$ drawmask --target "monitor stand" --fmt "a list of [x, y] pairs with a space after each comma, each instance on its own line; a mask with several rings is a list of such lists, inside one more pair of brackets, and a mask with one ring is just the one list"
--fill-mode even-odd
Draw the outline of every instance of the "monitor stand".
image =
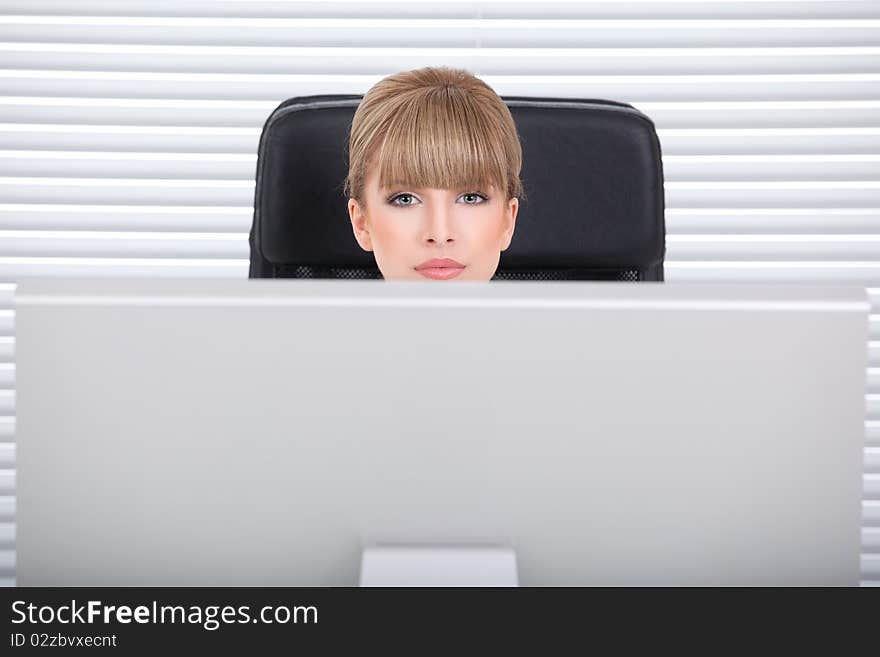
[[498, 545], [426, 545], [380, 544], [363, 548], [359, 586], [518, 586], [518, 579], [515, 554], [512, 548]]

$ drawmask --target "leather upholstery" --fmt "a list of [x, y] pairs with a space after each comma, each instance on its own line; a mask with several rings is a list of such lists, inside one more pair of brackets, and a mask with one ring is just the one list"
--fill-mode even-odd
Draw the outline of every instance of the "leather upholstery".
[[[502, 97], [515, 121], [524, 152], [521, 178], [528, 200], [521, 201], [511, 246], [502, 253], [495, 279], [550, 280], [663, 280], [665, 241], [663, 178], [660, 145], [651, 119], [629, 105], [612, 101], [518, 97]], [[279, 105], [265, 122], [259, 144], [253, 222], [250, 234], [251, 259], [249, 277], [381, 278], [372, 254], [361, 249], [354, 238], [342, 189], [348, 168], [347, 155], [348, 132], [361, 95], [320, 95], [290, 98]]]

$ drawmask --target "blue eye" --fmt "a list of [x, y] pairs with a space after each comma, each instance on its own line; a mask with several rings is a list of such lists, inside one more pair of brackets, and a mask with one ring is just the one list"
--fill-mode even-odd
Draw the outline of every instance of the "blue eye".
[[467, 193], [462, 196], [465, 197], [477, 197], [483, 200], [478, 203], [468, 203], [466, 204], [477, 205], [484, 203], [489, 199], [484, 195], [479, 193], [473, 192], [475, 193]]
[[[398, 203], [398, 200], [403, 198], [414, 199], [413, 195], [409, 193], [400, 193], [389, 199], [390, 204], [400, 207], [405, 207], [415, 205], [411, 200], [405, 203]], [[473, 205], [479, 205], [489, 200], [487, 196], [477, 192], [463, 194], [462, 197], [474, 197], [482, 199], [480, 202], [466, 202], [466, 204]]]
[[410, 194], [406, 193], [402, 193], [395, 196], [391, 199], [391, 204], [400, 207], [412, 205], [414, 204], [411, 202], [400, 204], [396, 202], [399, 199], [405, 197], [412, 199], [414, 197]]

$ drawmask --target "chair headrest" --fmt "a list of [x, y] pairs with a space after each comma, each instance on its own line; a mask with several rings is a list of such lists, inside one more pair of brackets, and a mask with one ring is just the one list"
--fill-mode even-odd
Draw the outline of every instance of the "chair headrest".
[[[664, 196], [660, 144], [651, 119], [628, 104], [609, 101], [519, 97], [502, 97], [512, 114], [523, 149], [523, 165], [520, 177], [528, 200], [521, 201], [511, 246], [502, 253], [496, 278], [517, 278], [517, 271], [527, 278], [568, 278], [624, 280], [662, 280], [665, 245]], [[354, 237], [342, 188], [348, 171], [347, 148], [350, 125], [362, 95], [299, 96], [280, 103], [265, 122], [259, 143], [251, 247], [250, 277], [299, 276], [308, 271], [355, 271], [345, 277], [380, 277], [372, 254], [361, 249]]]

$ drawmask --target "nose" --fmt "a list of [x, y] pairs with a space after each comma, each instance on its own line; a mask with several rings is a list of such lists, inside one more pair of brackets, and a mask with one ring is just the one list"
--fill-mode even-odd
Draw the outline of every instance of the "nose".
[[444, 203], [436, 204], [429, 210], [425, 234], [425, 241], [429, 243], [443, 244], [454, 242], [454, 237], [452, 209], [448, 207]]

